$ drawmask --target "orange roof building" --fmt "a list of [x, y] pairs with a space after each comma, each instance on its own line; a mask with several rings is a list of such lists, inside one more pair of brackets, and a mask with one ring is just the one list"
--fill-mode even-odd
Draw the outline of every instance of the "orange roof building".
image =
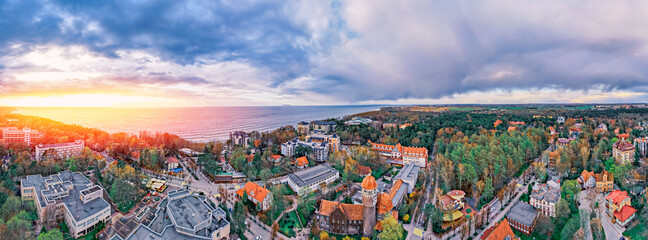
[[428, 158], [428, 149], [423, 147], [405, 147], [400, 144], [392, 145], [375, 143], [368, 141], [372, 146], [372, 150], [377, 152], [381, 155], [385, 157], [390, 158], [394, 164], [401, 165], [407, 165], [413, 163], [423, 168], [427, 168]]
[[237, 190], [236, 192], [239, 198], [243, 198], [245, 192], [247, 193], [248, 199], [258, 206], [261, 204], [260, 208], [264, 211], [269, 209], [272, 203], [273, 198], [272, 197], [272, 193], [268, 190], [266, 188], [262, 187], [257, 184], [253, 182], [247, 182], [243, 188]]
[[631, 206], [631, 200], [626, 191], [615, 190], [606, 196], [606, 212], [609, 216], [614, 218], [621, 226], [625, 226], [635, 217], [636, 209]]
[[362, 165], [358, 165], [358, 171], [359, 175], [363, 177], [368, 175], [372, 173], [372, 172], [371, 168], [370, 168]]
[[516, 237], [508, 222], [508, 221], [505, 217], [504, 220], [503, 220], [492, 227], [484, 231], [483, 235], [481, 237], [482, 240], [517, 240], [521, 238]]
[[303, 156], [298, 158], [295, 160], [295, 166], [297, 166], [297, 168], [301, 169], [307, 166], [308, 166], [309, 163], [307, 157]]
[[631, 162], [634, 157], [634, 153], [635, 149], [634, 145], [624, 138], [621, 138], [621, 139], [614, 143], [613, 146], [613, 158], [614, 156], [616, 162], [620, 164], [625, 164]]
[[167, 166], [167, 170], [175, 169], [179, 167], [179, 160], [175, 157], [167, 157], [166, 160]]
[[361, 185], [362, 188], [368, 190], [373, 190], [377, 188], [377, 184], [375, 178], [371, 175], [369, 175], [365, 177], [362, 182]]
[[270, 156], [270, 161], [276, 164], [280, 163], [281, 159], [281, 155], [275, 154]]

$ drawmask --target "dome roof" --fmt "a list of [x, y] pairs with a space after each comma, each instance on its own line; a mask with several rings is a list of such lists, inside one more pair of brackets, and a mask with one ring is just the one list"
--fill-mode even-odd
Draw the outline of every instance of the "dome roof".
[[365, 177], [362, 182], [361, 185], [362, 188], [368, 190], [373, 190], [377, 188], [377, 184], [375, 178], [371, 175], [369, 175]]

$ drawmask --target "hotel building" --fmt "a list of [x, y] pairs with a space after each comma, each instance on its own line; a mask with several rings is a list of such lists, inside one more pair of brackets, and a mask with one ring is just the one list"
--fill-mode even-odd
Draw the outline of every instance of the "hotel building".
[[63, 159], [71, 157], [80, 155], [84, 148], [84, 140], [77, 140], [73, 142], [53, 144], [40, 144], [36, 146], [35, 151], [36, 160], [40, 161], [48, 157], [58, 158]]
[[5, 144], [22, 143], [26, 144], [27, 146], [31, 146], [34, 142], [41, 138], [42, 134], [39, 131], [28, 128], [19, 129], [15, 127], [11, 127], [7, 128], [3, 128], [2, 134], [3, 138]]

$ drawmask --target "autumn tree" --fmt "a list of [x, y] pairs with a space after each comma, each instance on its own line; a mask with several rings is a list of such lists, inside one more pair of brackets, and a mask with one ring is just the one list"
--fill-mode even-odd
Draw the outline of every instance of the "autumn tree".
[[383, 231], [382, 232], [378, 234], [378, 239], [383, 240], [400, 240], [404, 234], [402, 226], [392, 217], [391, 213], [387, 213], [389, 214], [386, 214], [384, 219], [381, 223], [383, 227]]

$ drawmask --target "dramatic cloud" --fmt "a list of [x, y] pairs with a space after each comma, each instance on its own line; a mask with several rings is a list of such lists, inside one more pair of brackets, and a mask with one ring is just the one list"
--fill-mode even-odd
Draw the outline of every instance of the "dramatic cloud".
[[480, 103], [484, 97], [500, 102], [590, 102], [645, 101], [648, 87], [648, 9], [648, 1], [566, 1], [522, 2], [510, 0], [478, 1], [350, 1], [101, 1], [95, 2], [43, 1], [37, 3], [21, 1], [0, 1], [0, 95], [6, 98], [20, 98], [35, 95], [104, 93], [179, 99], [196, 102], [202, 105], [240, 105], [383, 103]]

